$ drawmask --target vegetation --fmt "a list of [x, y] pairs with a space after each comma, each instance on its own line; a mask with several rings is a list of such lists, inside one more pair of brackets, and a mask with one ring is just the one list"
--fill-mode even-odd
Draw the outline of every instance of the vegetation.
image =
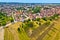
[[30, 39], [23, 28], [22, 29], [22, 24], [18, 29], [18, 33], [20, 40], [30, 40]]
[[30, 40], [30, 39], [26, 33], [25, 31], [21, 31], [20, 33], [19, 31], [19, 35], [18, 33], [20, 40]]
[[[37, 18], [36, 19], [31, 21], [30, 19], [26, 20], [23, 22], [22, 23], [20, 29], [18, 27], [18, 31], [21, 31], [21, 27], [22, 28], [25, 30], [30, 28], [35, 29], [44, 24], [46, 25], [50, 25], [53, 21], [55, 18], [55, 17], [59, 18], [57, 17], [60, 15], [56, 14], [50, 17]], [[54, 19], [53, 20], [53, 18], [54, 18]]]
[[33, 8], [32, 11], [34, 13], [40, 13], [41, 7], [35, 7], [37, 8]]
[[11, 17], [13, 16], [9, 17], [10, 22], [14, 22], [14, 19]]
[[46, 21], [49, 19], [46, 17], [41, 18]]
[[8, 28], [5, 28], [4, 35], [4, 40], [14, 40], [14, 36], [13, 35]]
[[[18, 34], [19, 37], [19, 40], [30, 40], [31, 38], [34, 38], [37, 37], [38, 40], [38, 37], [41, 37], [41, 35], [44, 35], [43, 33], [47, 33], [47, 31], [48, 29], [47, 28], [49, 28], [54, 19], [55, 20], [58, 19], [59, 17], [58, 17], [59, 15], [58, 14], [55, 14], [53, 16], [50, 17], [36, 18], [36, 19], [34, 19], [32, 21], [29, 19], [24, 21], [24, 22], [19, 23], [18, 22], [14, 25], [12, 27], [10, 25], [11, 29], [10, 29], [12, 32], [15, 32], [15, 34]], [[14, 40], [14, 37], [13, 37], [14, 35], [12, 35], [12, 33], [9, 31], [9, 29], [7, 29], [7, 28], [5, 29], [5, 33], [4, 33], [5, 35], [4, 35], [4, 40]], [[7, 16], [5, 16], [7, 14], [3, 15], [3, 13], [1, 14], [0, 15], [4, 16], [2, 18], [0, 17], [1, 19], [0, 20], [2, 21], [2, 25], [5, 25], [7, 23], [7, 21], [13, 22], [14, 20], [12, 17], [7, 17]], [[43, 40], [45, 40], [46, 39], [47, 40], [47, 38], [50, 40], [53, 37], [49, 38], [53, 34], [54, 36], [55, 30], [52, 30], [53, 28], [51, 29], [51, 33], [50, 33], [50, 29], [49, 29], [49, 34], [48, 35], [45, 35], [46, 37], [43, 38]], [[35, 11], [35, 13], [41, 12], [36, 10], [40, 10], [40, 7], [33, 9], [33, 11]], [[30, 32], [30, 30], [32, 30], [31, 32], [33, 31], [33, 33], [30, 35], [29, 37], [28, 32]], [[16, 30], [14, 30], [16, 28], [18, 32], [16, 33], [15, 31], [16, 31]], [[13, 30], [11, 30], [12, 28]], [[47, 24], [47, 27], [46, 27]], [[28, 31], [28, 32], [25, 31]], [[31, 39], [34, 40], [34, 39]], [[15, 27], [13, 28], [13, 27]], [[44, 32], [42, 33], [42, 32]], [[50, 35], [50, 34], [52, 34]], [[33, 35], [31, 36], [31, 35]], [[7, 19], [6, 18], [7, 18]], [[3, 20], [3, 21], [2, 20]], [[55, 26], [56, 27], [56, 26]], [[40, 35], [41, 34], [41, 35]], [[59, 34], [58, 34], [59, 35]], [[56, 38], [57, 39], [57, 38]], [[53, 39], [52, 40], [53, 40]]]
[[36, 13], [40, 13], [41, 7], [36, 6], [35, 8], [31, 8], [26, 12], [32, 12], [33, 14]]
[[36, 21], [40, 21], [40, 18], [36, 18]]
[[48, 34], [44, 36], [43, 40], [59, 40], [60, 38], [59, 34], [60, 35], [59, 29], [60, 31], [60, 19], [55, 22], [58, 24], [54, 25], [54, 26], [48, 33]]
[[49, 23], [53, 22], [51, 21], [55, 19], [55, 17], [58, 18], [58, 15], [56, 14], [52, 16], [48, 18], [49, 17], [37, 18], [31, 21], [30, 19], [26, 20], [22, 23], [22, 26], [24, 29], [32, 27], [30, 28], [34, 28], [44, 24], [49, 25], [51, 24]]
[[15, 8], [18, 10], [27, 10], [23, 7], [19, 7], [21, 8]]
[[2, 26], [7, 25], [5, 24], [9, 22], [7, 21], [13, 22], [13, 18], [11, 17], [9, 17], [5, 14], [7, 13], [4, 13], [0, 12], [0, 26]]
[[59, 16], [58, 18], [59, 14], [55, 14], [49, 18], [51, 19], [49, 20], [54, 20], [59, 18]]
[[5, 25], [7, 21], [6, 22], [7, 17], [5, 12], [4, 14], [0, 12], [0, 26], [3, 25], [4, 26]]

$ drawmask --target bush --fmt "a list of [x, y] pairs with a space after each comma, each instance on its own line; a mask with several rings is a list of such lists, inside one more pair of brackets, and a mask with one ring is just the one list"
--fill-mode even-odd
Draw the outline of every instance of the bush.
[[40, 21], [40, 18], [36, 18], [36, 21]]
[[46, 21], [49, 19], [46, 17], [41, 18]]
[[33, 27], [33, 22], [30, 22], [28, 23], [27, 24], [28, 27]]
[[49, 25], [50, 25], [50, 21], [48, 21], [44, 24]]
[[2, 23], [2, 26], [5, 26], [6, 24], [6, 22], [4, 20]]
[[10, 21], [13, 22], [14, 22], [14, 19], [11, 17], [9, 17]]
[[18, 28], [19, 33], [20, 32], [20, 28]]
[[58, 14], [55, 14], [49, 18], [53, 19], [51, 20], [58, 19], [59, 14], [58, 16]]

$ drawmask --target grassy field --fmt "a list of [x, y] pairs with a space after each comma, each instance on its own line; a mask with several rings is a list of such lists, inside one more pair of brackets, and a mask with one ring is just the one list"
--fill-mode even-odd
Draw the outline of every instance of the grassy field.
[[[14, 24], [9, 26], [7, 27], [9, 28], [5, 28], [5, 34], [4, 32], [5, 37], [4, 35], [4, 40], [30, 40], [30, 39], [26, 33], [27, 32], [23, 31], [21, 33], [17, 31], [17, 28], [20, 26], [21, 22], [18, 22]], [[12, 36], [12, 34], [13, 34], [13, 35]]]
[[[48, 26], [48, 28], [47, 27], [45, 27], [46, 30], [43, 29], [44, 27], [42, 26], [42, 28], [41, 29], [39, 28], [33, 32], [33, 35], [31, 36], [31, 38], [34, 38], [32, 40], [60, 40], [60, 19], [54, 21], [54, 25], [53, 26], [51, 26], [50, 27]], [[39, 30], [41, 30], [39, 31]], [[41, 33], [39, 34], [39, 33]], [[46, 28], [47, 28], [47, 29]], [[43, 30], [42, 30], [43, 29]], [[40, 31], [41, 31], [41, 32]], [[40, 35], [41, 34], [41, 35]]]
[[55, 25], [53, 27], [43, 39], [44, 40], [60, 40], [60, 19], [58, 20], [57, 20]]
[[5, 28], [4, 36], [4, 40], [14, 40], [14, 38], [12, 34], [9, 30], [8, 28]]
[[[23, 30], [22, 32], [18, 32], [17, 29], [21, 24], [21, 22], [18, 22], [12, 25], [11, 25], [7, 28], [5, 28], [5, 34], [4, 32], [5, 36], [4, 34], [4, 40], [17, 40], [15, 39], [20, 40], [33, 40], [33, 39], [30, 38], [36, 38], [34, 40], [56, 40], [60, 40], [60, 19], [58, 20], [56, 20], [54, 26], [49, 26], [51, 27], [48, 26], [44, 27], [46, 26], [42, 26], [33, 31], [32, 35], [29, 37], [28, 36], [24, 29]], [[40, 34], [41, 34], [41, 35], [40, 36]], [[17, 39], [18, 38], [20, 39]]]
[[25, 31], [21, 31], [23, 32], [19, 32], [19, 36], [20, 40], [30, 40], [30, 39], [26, 33]]

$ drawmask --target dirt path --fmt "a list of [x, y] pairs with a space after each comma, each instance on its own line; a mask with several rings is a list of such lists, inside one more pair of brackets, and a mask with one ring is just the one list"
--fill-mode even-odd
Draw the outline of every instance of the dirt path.
[[0, 40], [4, 40], [4, 29], [2, 28], [0, 28]]

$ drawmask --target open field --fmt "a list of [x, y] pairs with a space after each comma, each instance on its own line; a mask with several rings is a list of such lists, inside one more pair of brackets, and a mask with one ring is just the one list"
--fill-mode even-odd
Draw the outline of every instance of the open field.
[[[4, 40], [11, 40], [9, 39], [14, 40], [30, 40], [25, 31], [22, 31], [22, 33], [19, 33], [17, 30], [17, 29], [19, 26], [21, 22], [17, 22], [19, 23], [16, 23], [12, 25], [8, 26], [8, 28], [5, 28], [5, 33], [3, 34], [5, 34], [4, 38], [6, 39]], [[8, 37], [7, 35], [8, 33]], [[13, 35], [12, 36], [12, 34], [13, 34]]]
[[31, 40], [29, 39], [34, 40], [60, 40], [60, 19], [58, 19], [58, 20], [54, 22], [56, 23], [49, 26], [44, 25], [39, 27], [33, 31], [34, 32], [30, 35], [32, 36], [28, 36], [24, 29], [23, 30], [22, 32], [18, 32], [17, 29], [21, 23], [22, 22], [19, 22], [9, 26], [9, 27], [5, 29], [5, 33], [3, 34], [5, 34], [4, 38], [6, 39], [4, 40], [17, 40], [15, 39], [20, 40]]
[[19, 33], [19, 36], [20, 40], [30, 40], [30, 39], [26, 33], [25, 31], [21, 31], [23, 32]]
[[[60, 19], [58, 21], [56, 21], [56, 24], [53, 26], [53, 28], [48, 32], [48, 34], [43, 38], [43, 40], [60, 40]], [[48, 35], [48, 34], [50, 34]], [[49, 36], [49, 35], [51, 35]]]

